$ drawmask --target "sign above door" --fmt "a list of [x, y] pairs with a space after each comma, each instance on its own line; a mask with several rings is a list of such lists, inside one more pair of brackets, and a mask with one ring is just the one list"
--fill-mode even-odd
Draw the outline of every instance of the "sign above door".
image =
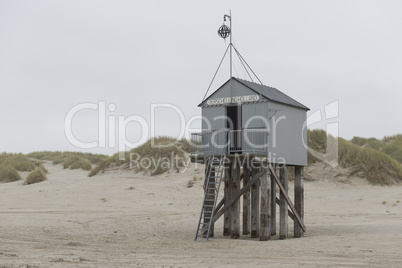
[[247, 102], [255, 102], [259, 100], [261, 96], [257, 95], [249, 95], [247, 96], [242, 96], [228, 97], [211, 99], [207, 101], [207, 105], [218, 105], [231, 104], [235, 104]]

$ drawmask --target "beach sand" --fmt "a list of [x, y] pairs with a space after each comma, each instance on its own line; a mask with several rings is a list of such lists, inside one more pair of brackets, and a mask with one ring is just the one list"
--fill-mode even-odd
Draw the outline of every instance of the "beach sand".
[[[289, 218], [289, 238], [281, 241], [275, 235], [271, 241], [261, 242], [246, 235], [234, 240], [222, 236], [222, 217], [215, 223], [215, 236], [208, 241], [201, 238], [194, 242], [194, 237], [203, 198], [202, 181], [197, 181], [192, 188], [187, 188], [187, 182], [195, 176], [202, 177], [203, 165], [192, 166], [184, 173], [171, 173], [152, 177], [126, 170], [109, 171], [91, 178], [83, 170], [66, 170], [48, 163], [44, 166], [49, 170], [48, 181], [23, 187], [21, 181], [12, 183], [0, 184], [0, 267], [187, 267], [191, 266], [206, 267], [351, 267], [402, 267], [402, 202], [402, 186], [371, 186], [362, 178], [333, 178], [325, 172], [325, 168], [317, 168], [315, 181], [305, 181], [305, 223], [307, 231], [302, 238], [293, 238], [293, 222]], [[289, 189], [294, 187], [290, 182]]]

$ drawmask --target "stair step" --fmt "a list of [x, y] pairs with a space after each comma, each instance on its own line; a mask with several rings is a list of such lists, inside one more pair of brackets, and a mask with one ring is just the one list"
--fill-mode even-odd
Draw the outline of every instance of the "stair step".
[[212, 179], [215, 178], [220, 178], [221, 176], [219, 173], [217, 176], [213, 176], [207, 177]]
[[[195, 241], [199, 235], [208, 240], [211, 227], [213, 225], [212, 216], [214, 212], [216, 205], [219, 192], [219, 187], [222, 180], [224, 169], [226, 165], [226, 157], [216, 158], [213, 156], [206, 161], [208, 167], [206, 171], [207, 175], [204, 182], [205, 191], [204, 196], [204, 201], [201, 212], [197, 228], [197, 232], [195, 237]], [[213, 193], [208, 193], [208, 191], [212, 191], [213, 189]], [[213, 180], [210, 183], [209, 179]], [[209, 214], [211, 216], [204, 216]], [[201, 230], [201, 236], [199, 233]]]

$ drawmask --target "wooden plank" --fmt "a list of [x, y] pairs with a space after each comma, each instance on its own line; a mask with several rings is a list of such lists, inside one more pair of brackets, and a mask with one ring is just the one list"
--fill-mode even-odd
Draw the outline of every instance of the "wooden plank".
[[[300, 215], [300, 219], [301, 217], [303, 224], [304, 222], [304, 168], [305, 167], [301, 166], [301, 182], [302, 190], [301, 194], [302, 198], [301, 200], [303, 201], [301, 205], [301, 211], [299, 215]], [[305, 233], [305, 230], [304, 231]]]
[[[242, 218], [243, 222], [242, 231], [243, 235], [247, 235], [250, 234], [250, 192], [248, 189], [243, 195], [243, 213]], [[250, 165], [248, 164], [243, 167], [243, 186], [247, 184], [250, 179]]]
[[[255, 238], [259, 237], [259, 225], [260, 221], [259, 216], [259, 212], [260, 206], [259, 208], [260, 195], [260, 191], [259, 187], [260, 181], [258, 180], [252, 184], [251, 189], [251, 238]], [[258, 169], [252, 168], [252, 175], [256, 174], [258, 171]]]
[[[292, 203], [289, 197], [286, 192], [285, 196], [287, 203], [291, 209], [291, 210], [299, 223], [301, 226], [303, 231], [305, 232], [306, 230], [306, 228], [304, 224]], [[273, 169], [271, 165], [269, 168], [271, 170], [271, 174], [274, 174], [274, 178], [279, 187], [282, 193], [283, 192], [285, 191], [284, 188], [281, 183], [276, 173], [273, 173]]]
[[[304, 191], [302, 173], [302, 167], [300, 166], [295, 166], [295, 173], [294, 192], [294, 196], [295, 208], [297, 212], [300, 216], [303, 221], [304, 221], [304, 210], [303, 212], [304, 204]], [[301, 237], [303, 232], [301, 225], [297, 222], [295, 222], [294, 225], [294, 237]]]
[[288, 206], [287, 201], [285, 196], [287, 195], [288, 189], [288, 169], [287, 165], [281, 165], [280, 168], [280, 183], [282, 184], [282, 188], [280, 194], [280, 209], [279, 207], [280, 212], [279, 227], [280, 225], [279, 234], [279, 239], [286, 239], [288, 236]]
[[244, 194], [250, 188], [252, 184], [256, 181], [263, 175], [267, 172], [268, 172], [268, 169], [262, 169], [254, 176], [253, 176], [247, 184], [227, 203], [225, 203], [224, 207], [216, 213], [217, 214], [213, 217], [213, 221], [216, 222], [222, 214], [224, 214], [228, 209], [229, 211], [230, 206]]
[[[277, 235], [276, 234], [276, 193], [276, 183], [274, 177], [274, 176], [271, 171], [270, 173], [271, 185], [271, 224], [270, 222], [271, 228], [271, 236]], [[273, 164], [273, 168], [276, 172], [275, 164]]]
[[[292, 210], [288, 209], [288, 213], [289, 217], [290, 218], [294, 221], [297, 220], [294, 215], [291, 211]], [[277, 199], [275, 200], [277, 205], [280, 206], [280, 202], [279, 198], [275, 198]]]
[[[226, 207], [228, 203], [231, 199], [231, 178], [232, 180], [231, 171], [231, 164], [229, 164], [225, 169], [225, 176], [224, 185], [225, 183], [224, 192], [224, 206]], [[230, 232], [231, 217], [230, 210], [227, 210], [224, 215], [223, 230], [223, 236], [229, 236]], [[216, 212], [214, 217], [216, 217], [217, 213]]]
[[[231, 206], [231, 217], [230, 238], [232, 239], [237, 239], [240, 235], [240, 199], [237, 199]], [[240, 167], [235, 161], [232, 165], [232, 169], [231, 194], [232, 196], [236, 196], [236, 195], [240, 190]]]
[[218, 210], [219, 212], [219, 210], [224, 204], [224, 198], [223, 198], [217, 203], [219, 204], [216, 204], [214, 212], [214, 216], [217, 212]]
[[271, 199], [271, 190], [270, 175], [268, 172], [263, 176], [261, 177], [260, 181], [261, 197], [260, 226], [260, 241], [266, 241], [270, 239], [271, 233], [271, 229], [270, 227], [271, 223], [270, 219], [271, 215], [271, 207], [270, 203]]

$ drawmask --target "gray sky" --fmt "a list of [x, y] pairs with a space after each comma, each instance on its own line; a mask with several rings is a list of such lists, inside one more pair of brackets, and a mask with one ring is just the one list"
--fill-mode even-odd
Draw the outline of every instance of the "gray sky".
[[[227, 45], [216, 33], [223, 22], [223, 15], [231, 9], [233, 18], [233, 35], [236, 46], [264, 84], [275, 87], [309, 107], [313, 112], [334, 101], [339, 100], [339, 118], [331, 120], [339, 122], [339, 135], [348, 139], [357, 136], [381, 138], [385, 135], [402, 134], [402, 125], [397, 115], [402, 115], [402, 77], [402, 18], [400, 14], [402, 2], [397, 1], [155, 1], [0, 1], [0, 115], [0, 151], [27, 153], [40, 150], [82, 150], [70, 144], [64, 134], [64, 121], [69, 109], [80, 103], [113, 103], [118, 108], [107, 116], [138, 115], [150, 121], [150, 103], [169, 103], [181, 108], [187, 119], [200, 113], [199, 105]], [[98, 124], [96, 111], [87, 110], [75, 115], [73, 123], [73, 133], [79, 140], [92, 141], [97, 140]], [[156, 135], [178, 135], [178, 115], [171, 110], [161, 109], [156, 114]], [[229, 65], [225, 63], [212, 89], [212, 91], [229, 78]], [[127, 128], [127, 135], [132, 142], [139, 139], [139, 124], [131, 123]], [[118, 151], [115, 147], [86, 150], [110, 154]], [[241, 66], [237, 63], [234, 76], [245, 78]]]

